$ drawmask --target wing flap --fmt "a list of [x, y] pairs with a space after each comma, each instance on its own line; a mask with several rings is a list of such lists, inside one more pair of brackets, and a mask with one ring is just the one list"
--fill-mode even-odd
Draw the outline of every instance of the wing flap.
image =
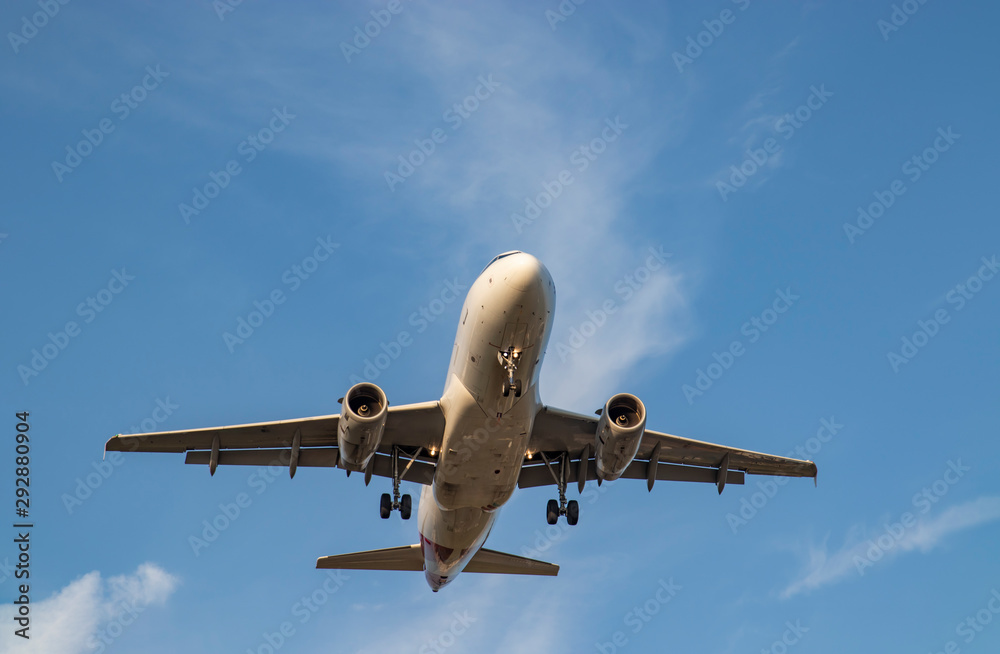
[[[219, 452], [218, 465], [288, 466], [291, 459], [291, 449], [254, 449], [252, 450], [231, 450]], [[300, 450], [298, 463], [298, 467], [336, 467], [338, 459], [338, 448], [314, 448]], [[188, 452], [185, 458], [185, 464], [208, 465], [210, 461], [211, 452], [204, 450], [194, 450]]]
[[[288, 466], [291, 459], [291, 449], [220, 450], [218, 465], [279, 466]], [[300, 449], [297, 467], [338, 467], [338, 447]], [[425, 485], [431, 485], [435, 470], [435, 463], [426, 457], [414, 461], [403, 477], [403, 481], [409, 481]], [[392, 478], [392, 457], [385, 454], [375, 453], [372, 474], [379, 477]], [[212, 451], [196, 450], [187, 452], [184, 463], [198, 465], [209, 465]]]
[[[719, 469], [663, 463], [657, 463], [655, 480], [666, 481], [678, 481], [718, 483]], [[518, 488], [528, 488], [556, 484], [554, 478], [544, 464], [538, 465], [523, 466], [518, 482]], [[648, 479], [648, 461], [632, 461], [622, 475], [622, 478], [633, 479]], [[727, 470], [726, 484], [743, 485], [745, 481], [743, 471]], [[567, 483], [575, 483], [579, 481], [577, 458], [567, 469]], [[587, 481], [597, 480], [595, 460], [591, 458], [587, 467]]]

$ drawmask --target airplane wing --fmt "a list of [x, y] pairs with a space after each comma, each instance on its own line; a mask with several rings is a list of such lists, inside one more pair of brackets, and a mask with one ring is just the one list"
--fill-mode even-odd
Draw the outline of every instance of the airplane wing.
[[[288, 466], [292, 475], [297, 467], [336, 467], [339, 460], [337, 432], [339, 414], [289, 420], [197, 429], [115, 436], [107, 441], [104, 451], [187, 453], [185, 463], [209, 465], [213, 473], [216, 465], [275, 465]], [[438, 401], [389, 407], [385, 428], [377, 453], [374, 457], [370, 474], [392, 478], [392, 451], [396, 445], [404, 452], [403, 464], [413, 460], [404, 480], [430, 485], [437, 460], [428, 453], [440, 449], [445, 423]], [[366, 481], [370, 478], [366, 470]]]
[[[772, 455], [689, 439], [646, 429], [635, 458], [622, 474], [623, 478], [646, 479], [650, 490], [655, 480], [698, 481], [717, 484], [720, 493], [726, 484], [743, 484], [745, 474], [803, 477], [817, 477], [817, 468], [813, 462]], [[577, 482], [581, 488], [585, 481], [596, 479], [596, 466], [592, 458], [598, 418], [544, 406], [536, 417], [529, 447], [532, 452], [539, 452], [545, 455], [524, 463], [518, 484], [520, 488], [556, 484], [556, 474], [549, 463], [562, 457], [570, 464], [565, 473], [567, 482]]]

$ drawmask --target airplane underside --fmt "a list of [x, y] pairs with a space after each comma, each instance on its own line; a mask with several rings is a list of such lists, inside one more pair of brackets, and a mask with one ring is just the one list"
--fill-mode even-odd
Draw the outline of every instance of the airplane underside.
[[593, 417], [542, 405], [538, 389], [538, 375], [550, 333], [555, 303], [555, 286], [546, 268], [531, 255], [515, 251], [496, 256], [473, 283], [463, 305], [442, 398], [435, 401], [391, 407], [382, 389], [368, 381], [353, 385], [341, 400], [341, 413], [292, 420], [111, 437], [105, 451], [186, 452], [185, 463], [207, 466], [213, 476], [219, 465], [286, 466], [292, 479], [299, 467], [337, 468], [362, 474], [366, 485], [375, 477], [391, 479], [392, 493], [381, 494], [379, 512], [384, 520], [397, 510], [405, 521], [411, 517], [412, 499], [400, 491], [403, 480], [423, 485], [418, 506], [418, 542], [413, 545], [322, 557], [315, 562], [318, 568], [423, 571], [430, 587], [436, 592], [463, 572], [555, 576], [559, 566], [483, 548], [500, 510], [518, 487], [555, 486], [559, 496], [546, 504], [546, 521], [554, 525], [563, 515], [571, 526], [579, 520], [579, 503], [565, 497], [570, 484], [582, 493], [587, 481], [645, 480], [649, 491], [658, 480], [713, 483], [721, 494], [726, 485], [743, 484], [746, 474], [816, 477], [816, 464], [647, 430], [645, 405], [636, 396], [622, 392], [611, 397]]

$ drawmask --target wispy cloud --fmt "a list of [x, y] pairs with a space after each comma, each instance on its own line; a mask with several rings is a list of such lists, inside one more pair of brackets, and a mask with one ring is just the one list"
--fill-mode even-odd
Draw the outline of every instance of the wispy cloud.
[[972, 501], [950, 507], [932, 518], [918, 519], [907, 528], [897, 519], [891, 529], [883, 528], [874, 533], [861, 525], [856, 525], [850, 530], [843, 546], [834, 552], [829, 552], [825, 541], [821, 546], [810, 548], [808, 564], [802, 574], [782, 591], [781, 596], [786, 598], [838, 582], [853, 574], [863, 573], [870, 565], [885, 559], [891, 559], [903, 553], [917, 551], [926, 553], [953, 534], [973, 527], [1000, 519], [1000, 496], [984, 496]]
[[[203, 38], [195, 49], [164, 43], [156, 51], [172, 72], [177, 93], [156, 108], [210, 140], [220, 155], [203, 166], [214, 168], [274, 106], [286, 106], [297, 116], [295, 127], [269, 148], [302, 159], [308, 168], [367, 190], [359, 219], [379, 224], [404, 219], [429, 225], [428, 240], [446, 229], [453, 243], [461, 243], [449, 262], [478, 271], [491, 255], [515, 247], [539, 256], [552, 272], [558, 288], [557, 329], [567, 330], [609, 294], [609, 284], [639, 263], [648, 247], [662, 244], [662, 236], [642, 232], [630, 206], [648, 180], [651, 165], [683, 136], [678, 124], [689, 101], [675, 85], [643, 83], [651, 54], [665, 51], [664, 36], [647, 22], [615, 14], [598, 35], [574, 27], [574, 15], [554, 33], [543, 11], [526, 12], [497, 4], [471, 9], [460, 3], [410, 5], [349, 64], [339, 55], [339, 42], [353, 39], [353, 26], [372, 19], [367, 10], [336, 10], [340, 15], [244, 8], [221, 26], [211, 14], [191, 28], [203, 32], [225, 30], [227, 39]], [[669, 353], [687, 337], [681, 326], [688, 307], [680, 276], [681, 262], [672, 262], [671, 274], [645, 289], [646, 297], [634, 300], [593, 340], [591, 358], [558, 368], [544, 395], [574, 402], [619, 390], [631, 365], [644, 357]], [[511, 214], [524, 212], [525, 198], [535, 198], [565, 169], [575, 178], [530, 226], [518, 231]], [[448, 136], [404, 181], [390, 188], [384, 177], [437, 128]], [[471, 97], [483, 76], [498, 84], [459, 124], [443, 118], [451, 108]], [[599, 152], [569, 160], [579, 148], [591, 146], [617, 117], [628, 128], [612, 142], [598, 145]], [[314, 61], [326, 61], [336, 72], [329, 78], [316, 78]], [[236, 53], [229, 51], [244, 33], [254, 48]], [[586, 368], [607, 361], [616, 364], [598, 376]], [[613, 34], [628, 47], [611, 51], [607, 43]], [[219, 62], [212, 75], [204, 74], [204, 61]], [[682, 263], [692, 266], [696, 253], [686, 253]], [[674, 216], [665, 210], [661, 220], [668, 225]]]
[[[464, 247], [454, 257], [478, 272], [487, 257], [515, 246], [539, 257], [550, 269], [557, 285], [558, 303], [554, 342], [611, 294], [614, 281], [644, 262], [648, 248], [662, 245], [660, 237], [635, 229], [629, 209], [634, 191], [653, 161], [679, 136], [673, 117], [682, 113], [683, 102], [669, 86], [640, 86], [642, 59], [663, 46], [656, 32], [627, 22], [605, 26], [635, 44], [628, 57], [607, 57], [604, 46], [567, 33], [554, 35], [542, 12], [520, 12], [496, 4], [472, 10], [456, 4], [410, 6], [381, 38], [347, 67], [355, 91], [368, 99], [364, 102], [336, 87], [303, 83], [295, 92], [287, 88], [290, 65], [274, 63], [274, 77], [250, 60], [239, 76], [268, 82], [277, 97], [295, 97], [301, 115], [326, 116], [285, 139], [282, 146], [372, 186], [371, 212], [381, 215], [403, 201], [411, 218], [446, 227]], [[645, 357], [669, 354], [686, 339], [688, 302], [679, 263], [674, 261], [629, 302], [572, 361], [549, 361], [545, 401], [589, 404], [621, 388], [632, 365]], [[387, 171], [396, 173], [399, 155], [407, 154], [437, 127], [448, 136], [403, 183], [390, 190], [382, 179]], [[531, 223], [519, 229], [512, 216], [525, 213], [526, 199], [534, 200], [565, 170], [574, 178]], [[442, 118], [450, 108], [468, 98], [484, 75], [499, 85], [458, 128]], [[398, 102], [373, 101], [389, 79], [409, 90], [414, 100], [401, 112]], [[330, 40], [312, 43], [308, 34], [294, 39], [300, 48], [328, 51]], [[623, 129], [613, 140], [600, 143], [615, 120]], [[566, 103], [576, 94], [586, 94], [586, 103]]]
[[0, 634], [0, 651], [30, 654], [75, 654], [105, 650], [149, 605], [163, 605], [177, 586], [180, 581], [154, 564], [144, 563], [133, 574], [111, 577], [104, 581], [98, 571], [91, 572], [75, 580], [51, 597], [41, 600], [32, 599], [31, 614], [30, 639], [26, 640], [14, 634], [18, 606], [12, 604], [0, 605], [0, 620], [6, 626]]

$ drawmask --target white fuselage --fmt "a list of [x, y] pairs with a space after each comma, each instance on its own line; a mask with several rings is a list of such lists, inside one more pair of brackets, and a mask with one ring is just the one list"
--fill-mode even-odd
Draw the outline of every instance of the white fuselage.
[[[538, 375], [550, 331], [555, 302], [555, 288], [547, 269], [532, 255], [514, 251], [495, 258], [474, 282], [463, 306], [441, 403], [446, 426], [432, 486], [424, 486], [418, 509], [418, 525], [426, 579], [433, 590], [439, 590], [461, 572], [485, 541], [501, 507], [513, 494], [528, 446], [534, 419], [539, 409]], [[498, 353], [512, 350], [520, 355], [513, 378], [521, 380], [520, 398], [512, 391], [504, 396], [504, 382], [509, 379]]]

